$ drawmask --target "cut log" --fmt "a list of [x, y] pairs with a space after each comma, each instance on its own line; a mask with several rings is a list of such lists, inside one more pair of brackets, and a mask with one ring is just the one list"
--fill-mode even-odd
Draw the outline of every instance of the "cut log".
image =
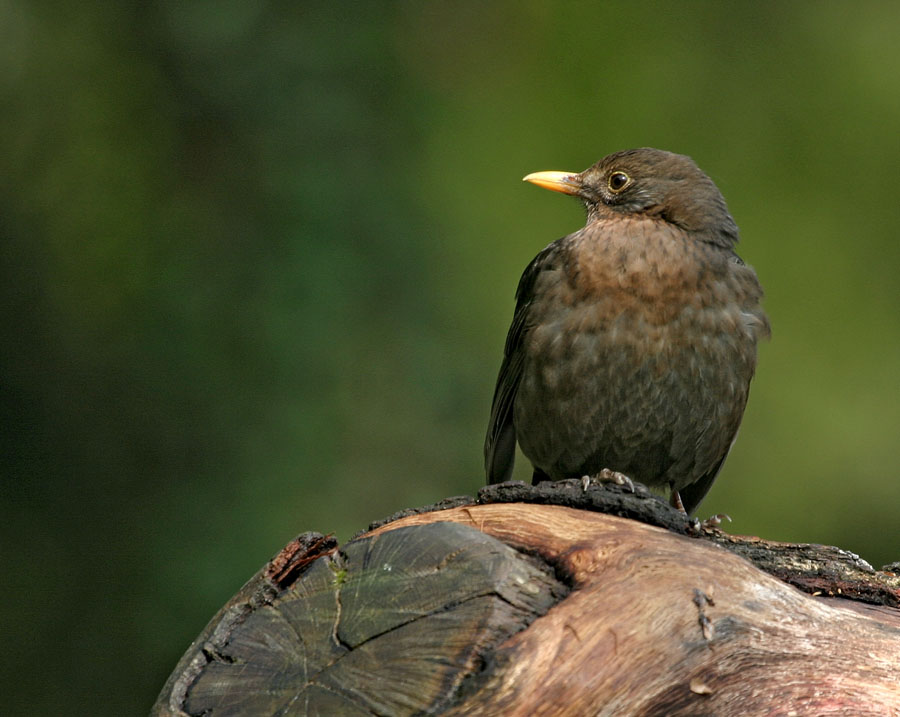
[[618, 486], [583, 486], [576, 480], [536, 487], [508, 484], [484, 489], [479, 500], [454, 498], [436, 510], [410, 511], [372, 529], [340, 548], [330, 539], [308, 533], [280, 552], [208, 625], [176, 667], [154, 707], [155, 715], [720, 715], [900, 715], [900, 577], [875, 571], [850, 553], [820, 546], [793, 546], [731, 536], [701, 527], [638, 488], [633, 495]]

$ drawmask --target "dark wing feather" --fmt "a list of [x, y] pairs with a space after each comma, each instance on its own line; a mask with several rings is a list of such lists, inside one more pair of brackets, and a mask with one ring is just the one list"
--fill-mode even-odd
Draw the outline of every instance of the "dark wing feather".
[[721, 469], [735, 441], [746, 402], [747, 395], [737, 411], [733, 425], [729, 432], [728, 447], [709, 471], [690, 484], [679, 490], [679, 494], [686, 512], [690, 514], [695, 510], [710, 489], [714, 481]]
[[529, 310], [533, 297], [533, 289], [537, 277], [544, 269], [553, 264], [559, 253], [559, 240], [542, 250], [527, 267], [520, 279], [516, 293], [516, 307], [504, 349], [504, 355], [496, 385], [484, 449], [486, 475], [488, 484], [503, 482], [510, 479], [514, 465], [516, 439], [513, 421], [513, 407], [524, 364], [523, 340], [529, 328]]
[[686, 512], [689, 516], [696, 509], [711, 487], [721, 468], [727, 455], [727, 451], [714, 467], [714, 468], [694, 482], [679, 491], [679, 495]]

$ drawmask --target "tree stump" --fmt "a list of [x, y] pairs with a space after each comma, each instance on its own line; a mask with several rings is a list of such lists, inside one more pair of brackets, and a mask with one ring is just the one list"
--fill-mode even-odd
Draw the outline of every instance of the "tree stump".
[[340, 547], [332, 538], [307, 533], [288, 545], [217, 614], [180, 660], [154, 706], [153, 715], [718, 715], [900, 715], [900, 576], [876, 571], [851, 553], [822, 546], [781, 544], [729, 535], [693, 522], [638, 486], [633, 493], [620, 486], [563, 481], [531, 487], [517, 482], [484, 488], [477, 499], [464, 497], [392, 517]]

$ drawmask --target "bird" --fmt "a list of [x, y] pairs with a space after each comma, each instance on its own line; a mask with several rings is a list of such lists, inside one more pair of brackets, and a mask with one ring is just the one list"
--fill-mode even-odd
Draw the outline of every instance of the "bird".
[[526, 182], [581, 199], [586, 213], [586, 226], [549, 244], [528, 264], [516, 288], [516, 304], [495, 389], [484, 448], [487, 484], [511, 480], [517, 443], [533, 467], [533, 482], [587, 477], [632, 479], [665, 496], [684, 513], [692, 513], [710, 489], [737, 435], [757, 363], [757, 344], [771, 335], [770, 324], [761, 304], [764, 293], [754, 270], [735, 253], [739, 231], [718, 188], [690, 157], [650, 147], [614, 152], [582, 172], [536, 172], [523, 177]]

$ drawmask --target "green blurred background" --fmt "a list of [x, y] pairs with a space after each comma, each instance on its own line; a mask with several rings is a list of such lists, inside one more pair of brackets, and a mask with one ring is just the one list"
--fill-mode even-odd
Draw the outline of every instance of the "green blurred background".
[[520, 183], [524, 173], [544, 169], [581, 170], [612, 150], [647, 145], [689, 154], [716, 180], [742, 230], [741, 254], [762, 277], [775, 336], [764, 346], [741, 437], [700, 513], [729, 512], [732, 531], [777, 539], [842, 545], [877, 565], [899, 558], [900, 270], [900, 5], [893, 3], [597, 3], [549, 2], [263, 3], [249, 1], [72, 3], [0, 0], [0, 244], [2, 316], [2, 685], [3, 714], [145, 714], [176, 661], [215, 610], [282, 545], [302, 530], [335, 531], [340, 539], [395, 510], [477, 490], [483, 481], [481, 445], [520, 270], [543, 245], [583, 224], [578, 203]]

